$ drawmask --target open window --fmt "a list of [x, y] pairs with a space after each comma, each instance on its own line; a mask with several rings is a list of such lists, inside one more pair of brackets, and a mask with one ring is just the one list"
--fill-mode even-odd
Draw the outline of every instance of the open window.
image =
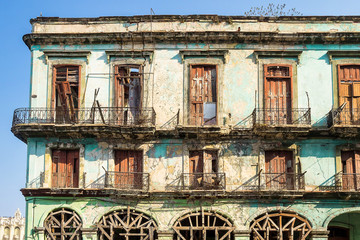
[[142, 78], [143, 74], [141, 65], [115, 65], [115, 103], [116, 111], [116, 119], [119, 124], [124, 124], [137, 123], [139, 119], [139, 115], [141, 106], [142, 82]]
[[344, 106], [340, 114], [340, 123], [347, 125], [360, 124], [360, 65], [350, 64], [343, 64], [338, 66], [338, 75], [339, 97], [339, 106]]
[[80, 89], [79, 84], [80, 70], [80, 66], [59, 65], [61, 66], [54, 66], [54, 88], [52, 100], [56, 113], [56, 122], [61, 123], [69, 123], [77, 121], [77, 117], [79, 106], [79, 91]]
[[272, 189], [283, 190], [281, 189], [290, 190], [295, 190], [295, 181], [296, 177], [294, 168], [293, 151], [265, 151], [265, 180], [267, 189]]
[[62, 150], [54, 149], [52, 152], [52, 174], [51, 178], [52, 182], [51, 188], [79, 188], [79, 150]]
[[217, 65], [191, 65], [190, 68], [190, 124], [199, 126], [204, 125], [217, 125]]
[[189, 151], [189, 185], [191, 189], [213, 189], [220, 188], [224, 177], [222, 174], [218, 173], [218, 164], [217, 151], [211, 150], [205, 150], [201, 151]]

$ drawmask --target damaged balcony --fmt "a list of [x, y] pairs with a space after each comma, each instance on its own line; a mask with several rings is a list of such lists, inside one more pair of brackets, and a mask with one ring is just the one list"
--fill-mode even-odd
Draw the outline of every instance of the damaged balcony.
[[121, 136], [125, 134], [153, 134], [155, 127], [156, 114], [153, 108], [110, 107], [97, 107], [78, 109], [66, 109], [58, 108], [54, 109], [46, 108], [19, 108], [14, 111], [12, 127], [12, 132], [19, 138], [26, 141], [27, 137], [46, 136], [51, 136], [55, 133], [69, 137], [75, 135], [82, 138], [85, 133], [88, 136], [101, 136], [106, 137], [106, 134], [111, 134], [113, 137], [117, 132]]
[[360, 108], [345, 108], [344, 104], [337, 109], [333, 109], [329, 112], [328, 117], [328, 127], [332, 129], [330, 130], [334, 133], [342, 136], [347, 137], [359, 136], [360, 132]]
[[308, 133], [311, 128], [311, 108], [255, 108], [252, 114], [253, 127], [256, 132], [261, 133], [283, 133], [287, 132], [294, 133]]
[[334, 192], [360, 192], [360, 173], [347, 173], [339, 172], [333, 176], [332, 180], [330, 185], [319, 186], [319, 190], [321, 191]]
[[183, 173], [181, 176], [181, 180], [182, 190], [184, 191], [191, 190], [189, 191], [200, 190], [204, 190], [202, 191], [209, 190], [226, 190], [226, 177], [225, 173]]
[[126, 191], [131, 191], [138, 190], [146, 192], [149, 190], [149, 173], [137, 172], [125, 172], [107, 171], [105, 175], [105, 182], [104, 186], [105, 188], [109, 188]]

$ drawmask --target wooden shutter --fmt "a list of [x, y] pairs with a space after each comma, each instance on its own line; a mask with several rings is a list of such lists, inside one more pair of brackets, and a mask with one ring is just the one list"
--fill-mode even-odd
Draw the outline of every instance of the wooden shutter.
[[[216, 111], [217, 112], [217, 75], [216, 66], [198, 65], [191, 65], [190, 68], [190, 125], [210, 125], [217, 123]], [[207, 104], [215, 110], [214, 116], [207, 119], [203, 119], [207, 115], [204, 107]]]
[[79, 180], [79, 150], [53, 150], [52, 155], [52, 187], [56, 187], [63, 188], [72, 187], [77, 188]]
[[272, 65], [264, 65], [264, 102], [266, 116], [264, 116], [267, 121], [271, 121], [280, 124], [285, 124], [291, 122], [292, 96], [292, 65]]
[[190, 164], [189, 162], [190, 169], [190, 173], [203, 173], [204, 171], [203, 167], [204, 163], [203, 160], [203, 156], [202, 151], [190, 151], [189, 154], [189, 158]]
[[266, 181], [267, 187], [276, 188], [285, 188], [289, 190], [294, 189], [295, 177], [294, 168], [293, 155], [291, 151], [265, 151], [265, 165]]
[[338, 70], [339, 92], [339, 106], [346, 102], [345, 110], [341, 114], [341, 121], [347, 123], [351, 123], [348, 121], [359, 121], [360, 119], [360, 77], [360, 65], [338, 65]]
[[142, 183], [142, 168], [143, 168], [142, 164], [143, 160], [142, 155], [143, 155], [142, 151], [120, 150], [115, 151], [115, 171], [120, 173], [115, 173], [115, 184], [119, 186], [137, 186], [139, 187]]

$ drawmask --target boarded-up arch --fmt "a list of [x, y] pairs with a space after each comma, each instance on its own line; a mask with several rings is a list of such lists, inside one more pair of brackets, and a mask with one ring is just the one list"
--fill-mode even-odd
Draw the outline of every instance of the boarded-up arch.
[[157, 226], [155, 222], [152, 218], [141, 212], [136, 211], [128, 207], [127, 209], [123, 209], [118, 211], [114, 211], [102, 217], [99, 221], [97, 225], [98, 233], [98, 239], [101, 240], [157, 240]]
[[204, 240], [208, 239], [221, 240], [229, 240], [233, 239], [233, 232], [235, 228], [230, 220], [223, 216], [217, 213], [213, 212], [204, 211], [195, 212], [189, 213], [181, 217], [175, 221], [173, 228], [175, 232], [174, 240]]
[[81, 230], [82, 226], [82, 222], [80, 217], [75, 211], [64, 208], [60, 208], [62, 209], [55, 210], [49, 213], [47, 217], [44, 222], [45, 231], [45, 235], [47, 240], [81, 240], [82, 238]]
[[283, 212], [275, 212], [271, 213], [266, 213], [253, 221], [250, 228], [251, 230], [251, 240], [270, 240], [274, 239], [279, 240], [305, 240], [310, 239], [309, 235], [312, 229], [310, 224], [307, 219], [304, 218], [295, 213]]

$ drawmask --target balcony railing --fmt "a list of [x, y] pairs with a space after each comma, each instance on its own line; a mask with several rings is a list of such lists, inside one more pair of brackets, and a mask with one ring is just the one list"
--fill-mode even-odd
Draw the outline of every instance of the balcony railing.
[[360, 125], [360, 108], [355, 108], [351, 109], [347, 108], [348, 109], [342, 109], [342, 107], [336, 109], [332, 109], [329, 114], [329, 118], [328, 122], [329, 128], [330, 126], [339, 125]]
[[149, 189], [149, 175], [148, 173], [138, 172], [125, 172], [107, 171], [105, 174], [105, 188], [111, 188], [129, 190], [136, 189], [134, 190], [139, 190], [148, 191]]
[[[305, 179], [304, 177], [305, 173], [298, 174], [294, 173], [262, 173], [260, 174], [259, 189], [264, 190], [272, 190], [276, 191], [291, 190], [304, 190], [305, 188]], [[261, 184], [262, 180], [260, 179], [264, 179], [265, 183]], [[260, 176], [262, 175], [263, 177]]]
[[[50, 188], [85, 188], [86, 177], [86, 173], [84, 172], [82, 176], [82, 186], [80, 186], [79, 182], [79, 177], [80, 176], [69, 173], [64, 172], [66, 173], [60, 172], [61, 173], [54, 172], [56, 173], [51, 173], [51, 183]], [[40, 187], [44, 187], [45, 185], [45, 174], [42, 172], [40, 176]]]
[[360, 191], [360, 173], [344, 173], [340, 172], [335, 175], [335, 182], [336, 190], [341, 191]]
[[183, 190], [225, 190], [226, 188], [226, 178], [225, 173], [183, 173], [181, 176], [181, 182]]
[[156, 114], [153, 108], [138, 108], [116, 107], [103, 107], [99, 108], [91, 108], [77, 109], [72, 111], [70, 110], [43, 108], [19, 108], [14, 111], [13, 120], [13, 126], [19, 124], [30, 124], [34, 123], [41, 124], [103, 124], [117, 126], [146, 125], [155, 125]]
[[255, 108], [252, 114], [253, 124], [262, 125], [270, 125], [274, 126], [289, 125], [311, 125], [311, 113], [310, 108], [294, 108], [290, 109], [284, 108]]

